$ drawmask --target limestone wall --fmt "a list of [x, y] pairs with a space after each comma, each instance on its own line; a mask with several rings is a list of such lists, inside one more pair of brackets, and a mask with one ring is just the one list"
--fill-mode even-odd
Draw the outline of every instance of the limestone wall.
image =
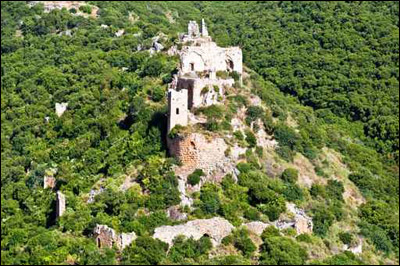
[[[203, 42], [196, 45], [189, 46], [185, 46], [180, 53], [181, 65], [182, 65], [181, 69], [183, 73], [187, 73], [195, 71], [199, 72], [212, 70], [213, 71], [225, 71], [230, 69], [237, 72], [242, 73], [242, 50], [238, 47], [222, 48], [217, 46], [215, 42], [210, 41], [208, 42]], [[233, 69], [231, 69], [230, 64], [233, 64]]]
[[182, 235], [186, 236], [188, 238], [193, 237], [193, 239], [197, 240], [206, 235], [209, 236], [214, 246], [219, 245], [224, 237], [228, 236], [234, 228], [228, 221], [222, 218], [217, 217], [210, 219], [202, 219], [191, 221], [185, 224], [173, 226], [163, 226], [156, 228], [153, 237], [167, 243], [172, 246], [174, 240], [177, 236]]
[[203, 134], [197, 133], [191, 133], [168, 140], [168, 147], [171, 155], [175, 157], [181, 161], [182, 165], [176, 172], [179, 175], [185, 177], [196, 169], [201, 169], [206, 173], [208, 181], [213, 181], [220, 182], [224, 175], [233, 171], [234, 165], [231, 164], [230, 159], [225, 156], [225, 151], [227, 150], [228, 146], [222, 138], [217, 138], [213, 137], [211, 140], [207, 140]]
[[178, 90], [173, 89], [169, 89], [168, 92], [168, 132], [178, 124], [184, 126], [188, 125], [188, 90], [184, 89]]
[[115, 244], [117, 248], [122, 249], [131, 244], [131, 242], [135, 240], [136, 239], [136, 235], [134, 232], [117, 234], [114, 229], [111, 228], [106, 225], [99, 225], [97, 224], [93, 231], [96, 241], [97, 246], [100, 248], [105, 248], [103, 247], [112, 248]]

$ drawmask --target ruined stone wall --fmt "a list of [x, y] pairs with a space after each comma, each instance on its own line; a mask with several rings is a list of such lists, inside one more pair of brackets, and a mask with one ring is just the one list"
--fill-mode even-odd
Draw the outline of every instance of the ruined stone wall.
[[222, 138], [217, 138], [213, 137], [210, 141], [204, 135], [199, 133], [192, 133], [183, 136], [179, 136], [173, 139], [168, 139], [168, 147], [171, 155], [175, 157], [181, 161], [182, 165], [176, 172], [180, 176], [185, 177], [196, 169], [202, 169], [206, 174], [207, 180], [211, 181], [220, 182], [224, 175], [233, 171], [234, 165], [231, 164], [230, 159], [225, 156], [225, 151], [227, 150], [228, 146]]
[[93, 231], [97, 246], [100, 248], [112, 248], [114, 244], [119, 249], [124, 249], [125, 247], [130, 245], [132, 241], [136, 240], [136, 235], [134, 232], [117, 234], [114, 229], [111, 228], [106, 225], [99, 225], [97, 224]]
[[182, 235], [186, 236], [188, 238], [193, 237], [194, 240], [197, 240], [206, 235], [209, 236], [211, 241], [214, 246], [221, 244], [222, 239], [230, 234], [234, 228], [233, 225], [223, 218], [216, 217], [211, 219], [204, 219], [194, 220], [181, 225], [171, 226], [163, 226], [156, 228], [154, 233], [153, 238], [158, 239], [172, 246], [174, 240], [177, 236]]
[[[224, 97], [224, 88], [233, 86], [234, 82], [232, 78], [227, 79], [209, 78], [181, 78], [183, 77], [179, 78], [178, 77], [177, 88], [182, 89], [188, 90], [188, 108], [191, 109], [192, 107], [207, 106], [219, 103], [218, 96]], [[208, 92], [203, 94], [203, 89], [208, 86]], [[214, 90], [214, 86], [218, 87], [218, 90]]]
[[178, 90], [173, 89], [169, 89], [168, 92], [168, 132], [177, 125], [187, 126], [188, 122], [188, 90], [184, 89]]
[[230, 69], [229, 64], [229, 60], [232, 61], [233, 66], [233, 70], [242, 73], [242, 53], [239, 47], [222, 48], [217, 46], [216, 42], [208, 41], [196, 45], [188, 46], [183, 47], [180, 56], [182, 66], [181, 69], [183, 73], [187, 73], [195, 71], [199, 72], [212, 70], [213, 71], [225, 71]]

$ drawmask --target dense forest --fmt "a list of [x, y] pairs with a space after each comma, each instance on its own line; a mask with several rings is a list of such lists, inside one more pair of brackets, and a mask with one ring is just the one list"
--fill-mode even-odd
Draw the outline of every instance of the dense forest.
[[[1, 1], [1, 264], [270, 264], [348, 264], [399, 263], [399, 3], [395, 1], [348, 2], [232, 2], [165, 2], [89, 1], [81, 11], [88, 14], [93, 6], [99, 7], [97, 18], [76, 15], [77, 10], [57, 9], [45, 13], [43, 4], [29, 5], [23, 1]], [[293, 237], [289, 231], [283, 234], [271, 227], [261, 235], [262, 243], [257, 249], [244, 229], [237, 228], [222, 244], [234, 246], [235, 253], [210, 256], [211, 246], [208, 239], [176, 239], [173, 248], [151, 237], [156, 226], [177, 224], [164, 213], [166, 208], [180, 203], [177, 179], [171, 168], [179, 162], [168, 156], [166, 145], [166, 89], [179, 64], [178, 58], [162, 53], [149, 54], [153, 37], [160, 36], [166, 50], [176, 43], [178, 32], [186, 32], [188, 20], [208, 22], [210, 34], [220, 46], [239, 45], [243, 50], [244, 64], [251, 77], [251, 89], [272, 111], [266, 114], [255, 108], [248, 108], [248, 119], [262, 118], [268, 130], [280, 144], [276, 152], [282, 162], [292, 162], [297, 153], [311, 160], [320, 176], [328, 180], [326, 186], [299, 187], [296, 183], [298, 173], [289, 168], [279, 179], [271, 179], [259, 163], [263, 153], [252, 145], [252, 133], [238, 137], [249, 146], [246, 162], [237, 164], [240, 174], [236, 183], [227, 175], [221, 184], [204, 184], [196, 199], [196, 210], [186, 210], [191, 218], [224, 217], [236, 226], [244, 219], [252, 221], [263, 219], [274, 221], [284, 210], [284, 201], [291, 201], [308, 207], [315, 223], [313, 234]], [[317, 161], [325, 146], [340, 153], [350, 172], [348, 178], [361, 192], [366, 201], [354, 212], [348, 210], [343, 199], [343, 183], [331, 181]], [[135, 242], [121, 252], [115, 249], [99, 249], [91, 235], [96, 224], [107, 224], [119, 232], [135, 232], [138, 236]], [[335, 240], [347, 243], [358, 234], [367, 240], [368, 247], [361, 257], [348, 252], [330, 253], [323, 257], [308, 257], [306, 250], [322, 245], [329, 248]], [[45, 175], [55, 175], [57, 188], [68, 198], [66, 215], [55, 219], [55, 192], [42, 186]], [[214, 119], [225, 119], [221, 110], [203, 110], [212, 122], [208, 130], [221, 131], [228, 129]], [[119, 188], [127, 177], [135, 174], [138, 185], [124, 191]], [[55, 112], [55, 103], [68, 102], [68, 110], [59, 117]], [[352, 224], [353, 232], [334, 231], [341, 222]], [[104, 187], [92, 203], [87, 203], [90, 192]], [[289, 116], [297, 122], [296, 130], [285, 124]], [[238, 106], [247, 104], [239, 95], [232, 101]], [[199, 182], [195, 172], [191, 182]], [[123, 36], [115, 35], [124, 28]]]

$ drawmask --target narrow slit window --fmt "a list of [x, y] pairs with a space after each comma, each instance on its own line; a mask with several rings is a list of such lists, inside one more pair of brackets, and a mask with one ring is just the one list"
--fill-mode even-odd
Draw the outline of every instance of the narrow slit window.
[[194, 71], [194, 63], [190, 63], [190, 67], [191, 71]]
[[179, 115], [179, 108], [176, 108], [176, 114]]

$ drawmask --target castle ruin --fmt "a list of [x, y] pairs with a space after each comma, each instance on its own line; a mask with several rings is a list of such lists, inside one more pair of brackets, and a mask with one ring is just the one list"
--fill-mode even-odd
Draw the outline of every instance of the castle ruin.
[[242, 71], [242, 50], [238, 47], [234, 47], [222, 48], [217, 45], [208, 34], [207, 27], [203, 18], [202, 22], [201, 33], [199, 26], [196, 21], [190, 21], [188, 25], [188, 33], [180, 36], [180, 41], [182, 44], [182, 49], [176, 53], [180, 56], [180, 66], [177, 76], [176, 74], [169, 86], [168, 93], [168, 133], [177, 125], [187, 126], [189, 112], [193, 107], [207, 106], [219, 103], [223, 97], [225, 88], [233, 86], [235, 80], [230, 77], [218, 77], [218, 72], [237, 72], [241, 77]]

